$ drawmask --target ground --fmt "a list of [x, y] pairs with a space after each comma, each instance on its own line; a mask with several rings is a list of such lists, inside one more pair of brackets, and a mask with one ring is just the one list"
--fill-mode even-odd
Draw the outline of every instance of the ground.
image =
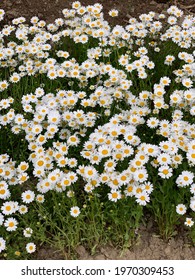
[[[81, 260], [195, 260], [195, 248], [189, 242], [188, 238], [183, 234], [178, 238], [172, 238], [168, 241], [164, 241], [157, 235], [153, 233], [153, 229], [146, 228], [140, 229], [139, 234], [140, 234], [136, 242], [132, 248], [121, 251], [110, 244], [97, 249], [97, 251], [92, 255], [85, 247], [80, 245], [76, 249], [77, 254], [74, 258]], [[70, 259], [70, 257], [65, 250], [63, 253], [53, 249], [50, 247], [44, 246], [38, 250], [36, 257], [38, 259], [44, 260], [55, 259]]]
[[[92, 255], [82, 246], [78, 246], [76, 249], [78, 259], [93, 259], [97, 260], [112, 259], [133, 259], [137, 260], [146, 259], [150, 260], [153, 259], [159, 260], [160, 259], [195, 259], [195, 248], [190, 243], [185, 233], [176, 238], [172, 238], [168, 241], [164, 241], [157, 235], [153, 232], [153, 226], [149, 225], [146, 227], [140, 228], [138, 232], [138, 237], [134, 246], [130, 249], [124, 251], [122, 255], [120, 251], [111, 245], [107, 245], [98, 249], [96, 253]], [[160, 13], [164, 12], [172, 4], [176, 4], [187, 13], [195, 13], [195, 0], [174, 0], [170, 1], [164, 0], [135, 0], [83, 0], [80, 2], [84, 5], [90, 5], [98, 2], [102, 4], [105, 17], [112, 25], [125, 25], [130, 17], [137, 17], [141, 14], [153, 11]], [[15, 1], [11, 0], [1, 0], [0, 7], [4, 9], [6, 13], [5, 22], [10, 23], [12, 19], [23, 15], [28, 20], [33, 16], [37, 16], [41, 19], [51, 22], [55, 19], [62, 16], [62, 9], [71, 7], [72, 0], [19, 0]], [[66, 252], [63, 254], [49, 247], [41, 247], [36, 254], [36, 259], [68, 259], [70, 258]], [[119, 11], [119, 16], [116, 18], [110, 18], [108, 15], [108, 11], [114, 8]]]
[[[128, 22], [130, 16], [136, 17], [142, 13], [146, 13], [150, 11], [154, 11], [160, 13], [164, 11], [172, 4], [176, 4], [186, 11], [188, 13], [195, 12], [195, 5], [194, 0], [155, 0], [157, 1], [151, 0], [92, 0], [84, 0], [80, 1], [83, 5], [89, 5], [97, 3], [97, 2], [103, 5], [103, 10], [105, 15], [105, 19], [110, 21], [110, 23], [123, 25]], [[47, 20], [47, 22], [51, 22], [55, 19], [62, 16], [62, 9], [71, 7], [71, 3], [75, 1], [71, 0], [19, 0], [15, 1], [11, 0], [0, 0], [0, 8], [3, 8], [6, 12], [6, 21], [8, 22], [16, 17], [23, 16], [28, 19], [33, 16], [37, 16], [41, 19]], [[114, 8], [119, 11], [119, 17], [111, 19], [108, 15], [108, 11]]]

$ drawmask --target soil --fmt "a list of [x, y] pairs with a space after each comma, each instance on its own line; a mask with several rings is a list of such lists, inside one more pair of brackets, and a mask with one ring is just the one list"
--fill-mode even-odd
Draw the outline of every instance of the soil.
[[[176, 238], [172, 238], [168, 241], [163, 241], [159, 236], [155, 234], [153, 228], [141, 228], [138, 233], [139, 237], [133, 247], [122, 252], [110, 244], [98, 249], [96, 253], [92, 255], [81, 245], [76, 248], [76, 258], [82, 260], [119, 260], [117, 259], [125, 260], [129, 259], [134, 260], [159, 260], [163, 259], [184, 260], [195, 260], [195, 247], [191, 245], [185, 234]], [[170, 1], [166, 0], [117, 0], [81, 0], [82, 5], [91, 5], [97, 3], [97, 2], [102, 4], [105, 19], [108, 20], [111, 25], [123, 25], [127, 24], [130, 17], [137, 17], [141, 14], [151, 11], [159, 13], [165, 12], [168, 7], [173, 4], [183, 9], [186, 14], [195, 13], [195, 4], [194, 0], [174, 0]], [[63, 17], [62, 12], [63, 8], [71, 8], [71, 4], [73, 0], [16, 0], [0, 0], [0, 8], [5, 10], [6, 14], [4, 23], [11, 23], [11, 20], [17, 17], [24, 16], [29, 21], [32, 16], [37, 16], [47, 22], [53, 22], [56, 18]], [[38, 259], [70, 259], [70, 256], [65, 252], [57, 251], [50, 247], [44, 246], [37, 251], [35, 258]], [[117, 9], [119, 12], [119, 16], [115, 18], [111, 18], [107, 13], [112, 9]]]
[[[92, 5], [98, 2], [103, 5], [103, 10], [105, 19], [108, 20], [111, 25], [125, 25], [128, 21], [130, 17], [138, 17], [140, 14], [145, 13], [152, 11], [159, 13], [165, 12], [168, 7], [172, 4], [176, 4], [177, 6], [182, 8], [186, 13], [191, 13], [195, 12], [195, 5], [194, 0], [144, 0], [146, 1], [140, 0], [81, 0], [80, 2], [84, 5]], [[65, 8], [71, 8], [71, 4], [75, 1], [73, 0], [15, 0], [17, 1], [9, 0], [0, 0], [0, 8], [4, 9], [6, 13], [5, 21], [9, 23], [12, 19], [17, 17], [24, 16], [28, 20], [33, 16], [37, 16], [41, 19], [45, 20], [48, 22], [53, 22], [53, 20], [59, 17], [63, 17], [62, 10]], [[119, 12], [119, 16], [115, 18], [111, 18], [107, 13], [112, 9], [117, 9]]]
[[[182, 234], [182, 236], [176, 238], [172, 238], [168, 241], [163, 241], [158, 235], [154, 234], [152, 229], [144, 228], [139, 231], [139, 236], [135, 244], [129, 249], [122, 250], [116, 248], [112, 245], [107, 245], [97, 249], [95, 254], [92, 255], [84, 246], [80, 245], [76, 248], [76, 254], [73, 259], [82, 260], [195, 260], [195, 248], [189, 241], [185, 234]], [[72, 259], [66, 251], [57, 251], [50, 247], [44, 246], [38, 250], [36, 255], [36, 259], [43, 260], [52, 260], [56, 259], [67, 260]]]

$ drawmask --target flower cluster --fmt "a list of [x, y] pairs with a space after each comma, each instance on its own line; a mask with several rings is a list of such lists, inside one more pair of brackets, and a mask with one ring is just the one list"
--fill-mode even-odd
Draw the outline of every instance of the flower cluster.
[[[146, 206], [151, 200], [151, 195], [158, 185], [171, 180], [178, 193], [184, 188], [190, 197], [188, 202], [181, 201], [175, 207], [178, 215], [184, 215], [189, 209], [195, 212], [195, 117], [195, 90], [194, 86], [195, 68], [195, 53], [193, 49], [195, 36], [195, 18], [191, 16], [183, 16], [183, 12], [175, 6], [171, 6], [165, 14], [156, 15], [155, 13], [142, 14], [139, 19], [131, 18], [125, 27], [118, 25], [111, 28], [104, 19], [101, 4], [84, 7], [77, 1], [72, 4], [72, 9], [63, 9], [64, 18], [57, 18], [53, 24], [48, 24], [37, 17], [32, 17], [30, 26], [26, 23], [26, 19], [22, 17], [14, 19], [11, 25], [7, 25], [0, 31], [0, 65], [2, 72], [0, 83], [1, 98], [0, 103], [0, 128], [4, 132], [6, 128], [12, 136], [22, 135], [28, 147], [28, 155], [23, 162], [16, 162], [4, 149], [0, 157], [0, 231], [3, 227], [7, 232], [16, 231], [19, 223], [17, 216], [28, 213], [28, 207], [34, 203], [44, 203], [46, 193], [51, 192], [65, 193], [70, 200], [81, 187], [86, 196], [92, 194], [101, 196], [102, 191], [108, 200], [115, 202], [125, 199], [134, 199], [139, 205]], [[12, 191], [16, 185], [25, 185], [29, 178], [36, 179], [36, 188], [24, 188], [19, 196], [13, 198]], [[70, 210], [70, 216], [77, 217], [84, 210], [73, 204]], [[33, 237], [33, 230], [27, 225], [23, 232], [25, 238]], [[25, 82], [29, 86], [32, 79], [39, 82], [34, 90], [24, 87]], [[26, 245], [27, 253], [36, 251], [36, 245], [31, 242]], [[0, 237], [0, 252], [6, 249], [5, 239]], [[188, 216], [184, 224], [191, 227], [195, 222]], [[118, 11], [110, 10], [109, 16], [117, 16]], [[0, 20], [4, 19], [4, 11], [0, 9]], [[72, 47], [68, 47], [71, 41]]]

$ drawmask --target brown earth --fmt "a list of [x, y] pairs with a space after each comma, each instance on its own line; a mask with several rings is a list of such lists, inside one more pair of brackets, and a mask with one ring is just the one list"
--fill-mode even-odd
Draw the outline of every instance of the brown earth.
[[[129, 17], [136, 17], [143, 13], [148, 13], [146, 12], [153, 11], [159, 13], [164, 12], [171, 4], [175, 4], [182, 9], [187, 13], [195, 12], [195, 5], [194, 0], [144, 0], [146, 1], [140, 0], [81, 0], [81, 5], [91, 5], [97, 3], [97, 2], [103, 5], [103, 9], [105, 18], [107, 20], [112, 24], [118, 24], [123, 25], [128, 22]], [[63, 17], [62, 12], [63, 8], [71, 8], [71, 4], [75, 1], [71, 0], [15, 0], [17, 1], [9, 0], [0, 0], [0, 8], [4, 9], [6, 13], [6, 22], [10, 22], [14, 18], [21, 16], [23, 16], [29, 19], [33, 16], [37, 16], [41, 19], [51, 22], [55, 19], [59, 17]], [[109, 10], [113, 8], [119, 10], [119, 16], [115, 18], [111, 18], [108, 14]]]
[[[121, 251], [120, 249], [114, 248], [114, 246], [109, 244], [100, 248], [96, 250], [96, 253], [92, 255], [85, 247], [81, 245], [76, 248], [76, 254], [73, 259], [84, 260], [195, 260], [195, 247], [190, 244], [188, 239], [183, 236], [176, 238], [172, 238], [168, 241], [163, 241], [159, 236], [152, 233], [152, 229], [150, 230], [146, 229], [141, 229], [140, 234], [135, 244], [132, 248]], [[39, 249], [36, 255], [36, 259], [43, 260], [50, 260], [54, 259], [68, 260], [72, 259], [66, 251], [62, 252], [46, 246]]]
[[118, 248], [111, 243], [104, 246], [97, 246], [94, 253], [88, 250], [82, 245], [77, 246], [75, 249], [75, 253], [70, 255], [64, 248], [60, 248], [60, 250], [47, 246], [43, 246], [38, 249], [34, 259], [45, 260], [56, 260], [54, 259], [67, 260], [73, 259], [80, 260], [195, 260], [195, 246], [190, 239], [188, 234], [188, 230], [181, 227], [175, 228], [175, 236], [170, 238], [169, 240], [163, 240], [158, 234], [158, 228], [155, 222], [152, 218], [148, 216], [145, 220], [139, 227], [136, 231], [136, 235], [135, 239], [132, 243], [132, 245], [125, 249]]
[[[148, 228], [142, 228], [138, 233], [140, 237], [138, 238], [136, 243], [133, 247], [122, 252], [118, 249], [110, 245], [107, 245], [98, 249], [96, 253], [92, 255], [81, 245], [76, 248], [77, 255], [76, 256], [77, 259], [90, 260], [88, 259], [99, 260], [129, 259], [136, 260], [158, 260], [163, 259], [184, 260], [191, 260], [195, 259], [195, 248], [189, 241], [185, 234], [176, 238], [172, 238], [166, 242], [162, 240], [159, 236], [155, 235], [153, 230]], [[174, 0], [170, 1], [164, 0], [135, 0], [83, 0], [80, 2], [84, 5], [89, 5], [97, 3], [97, 2], [102, 4], [105, 18], [107, 20], [113, 25], [125, 25], [128, 21], [130, 17], [138, 17], [140, 14], [152, 11], [159, 13], [165, 12], [168, 7], [172, 4], [176, 5], [185, 11], [186, 14], [195, 13], [195, 0]], [[12, 19], [23, 15], [28, 20], [33, 16], [37, 16], [41, 19], [51, 22], [55, 19], [63, 16], [61, 11], [65, 8], [71, 8], [71, 4], [74, 0], [19, 0], [15, 1], [11, 0], [0, 0], [0, 8], [4, 9], [6, 13], [5, 22], [10, 23]], [[56, 251], [50, 247], [44, 246], [38, 250], [35, 259], [70, 259], [69, 254]], [[109, 10], [113, 8], [119, 10], [119, 16], [115, 18], [108, 17]]]

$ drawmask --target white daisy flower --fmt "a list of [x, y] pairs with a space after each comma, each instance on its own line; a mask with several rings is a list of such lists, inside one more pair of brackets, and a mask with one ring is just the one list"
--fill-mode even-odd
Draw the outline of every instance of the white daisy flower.
[[71, 207], [70, 211], [70, 215], [74, 217], [75, 217], [79, 216], [80, 212], [80, 208], [78, 206], [75, 206]]
[[36, 245], [33, 243], [31, 242], [27, 244], [26, 247], [26, 251], [31, 254], [32, 252], [33, 254], [36, 250]]
[[0, 253], [4, 250], [6, 249], [6, 242], [1, 236], [0, 238]]
[[35, 196], [35, 193], [33, 191], [28, 190], [24, 192], [23, 192], [21, 196], [22, 197], [22, 201], [25, 203], [29, 204], [30, 203], [34, 200]]
[[17, 228], [18, 223], [16, 219], [14, 218], [9, 218], [5, 220], [4, 224], [6, 228], [7, 231], [15, 231]]
[[185, 222], [184, 223], [186, 226], [191, 227], [194, 225], [194, 220], [193, 222], [192, 218], [186, 218]]
[[176, 207], [176, 212], [180, 215], [184, 215], [186, 213], [187, 209], [185, 205], [183, 204], [178, 204]]

